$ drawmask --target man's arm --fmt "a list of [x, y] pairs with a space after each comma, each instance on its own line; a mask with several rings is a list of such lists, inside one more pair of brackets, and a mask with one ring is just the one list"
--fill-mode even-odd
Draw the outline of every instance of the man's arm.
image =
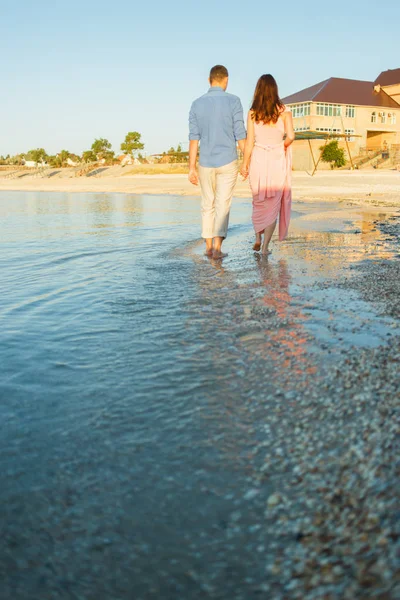
[[240, 139], [242, 140], [238, 140], [238, 145], [241, 152], [244, 153], [245, 149], [246, 141], [246, 139]]
[[234, 133], [235, 139], [238, 143], [240, 149], [243, 153], [245, 148], [246, 134], [246, 130], [244, 124], [243, 108], [239, 98], [235, 98], [235, 103], [233, 109], [233, 119]]
[[189, 148], [189, 181], [194, 185], [198, 185], [198, 175], [196, 165], [197, 156], [198, 152], [199, 141], [201, 137], [196, 115], [193, 103], [189, 115], [189, 141], [190, 139]]
[[188, 177], [190, 182], [194, 185], [198, 185], [198, 175], [196, 165], [197, 156], [198, 152], [199, 140], [190, 140], [189, 147], [189, 175]]

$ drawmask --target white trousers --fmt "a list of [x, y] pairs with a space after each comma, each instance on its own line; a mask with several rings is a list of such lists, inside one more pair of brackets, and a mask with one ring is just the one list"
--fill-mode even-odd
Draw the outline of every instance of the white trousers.
[[202, 196], [201, 208], [202, 220], [202, 238], [208, 238], [219, 237], [226, 238], [228, 229], [230, 208], [234, 189], [237, 180], [238, 170], [238, 164], [236, 160], [231, 163], [217, 168], [211, 168], [199, 166], [199, 178]]

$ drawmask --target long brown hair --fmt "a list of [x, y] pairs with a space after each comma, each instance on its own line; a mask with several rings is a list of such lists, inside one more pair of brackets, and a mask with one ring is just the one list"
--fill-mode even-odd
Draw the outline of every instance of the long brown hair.
[[274, 78], [271, 74], [264, 74], [259, 79], [256, 86], [252, 106], [251, 105], [252, 116], [256, 123], [262, 122], [265, 123], [276, 123], [283, 110], [284, 106], [279, 97], [278, 88], [277, 84]]

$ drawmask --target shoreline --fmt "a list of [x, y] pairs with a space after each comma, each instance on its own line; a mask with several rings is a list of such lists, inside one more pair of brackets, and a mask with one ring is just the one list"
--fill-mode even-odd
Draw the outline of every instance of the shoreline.
[[[37, 178], [27, 175], [21, 179], [0, 179], [0, 192], [13, 191], [23, 192], [110, 193], [189, 196], [200, 197], [200, 189], [191, 185], [187, 180], [187, 176], [180, 174], [139, 174], [135, 175], [113, 172], [113, 168], [96, 176], [86, 177], [74, 177], [66, 171], [53, 178]], [[400, 173], [396, 171], [328, 172], [321, 171], [313, 177], [303, 172], [293, 172], [293, 199], [310, 202], [321, 201], [346, 201], [360, 205], [387, 206], [400, 207]], [[235, 198], [252, 198], [248, 181], [243, 182], [239, 176], [234, 193]]]

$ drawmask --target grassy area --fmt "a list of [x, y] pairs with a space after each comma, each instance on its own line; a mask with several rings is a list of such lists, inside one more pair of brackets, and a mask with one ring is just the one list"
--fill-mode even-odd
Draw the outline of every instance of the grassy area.
[[146, 175], [169, 174], [188, 174], [188, 163], [182, 164], [151, 164], [135, 165], [128, 171], [123, 175]]

